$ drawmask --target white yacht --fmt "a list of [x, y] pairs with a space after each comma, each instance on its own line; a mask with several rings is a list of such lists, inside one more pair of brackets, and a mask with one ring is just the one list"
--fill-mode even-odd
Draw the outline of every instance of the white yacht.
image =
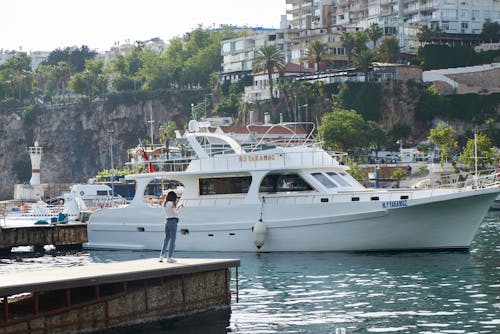
[[[159, 172], [129, 175], [125, 178], [136, 182], [136, 195], [127, 206], [97, 210], [91, 215], [88, 226], [88, 243], [84, 247], [98, 249], [132, 249], [159, 250], [164, 236], [164, 211], [157, 201], [149, 201], [144, 195], [149, 183], [163, 179], [179, 181], [183, 186], [181, 201], [185, 207], [180, 211], [176, 247], [180, 251], [246, 251], [250, 252], [301, 251], [357, 251], [435, 249], [467, 249], [490, 206], [500, 191], [498, 178], [478, 179], [475, 184], [465, 187], [413, 189], [367, 189], [347, 173], [348, 168], [339, 163], [338, 159], [312, 143], [308, 136], [300, 146], [291, 136], [290, 145], [276, 146], [259, 144], [252, 148], [244, 148], [229, 136], [222, 134], [198, 132], [196, 121], [191, 121], [185, 137], [196, 157], [190, 160], [185, 170], [176, 172]], [[287, 124], [291, 130], [297, 124]]]

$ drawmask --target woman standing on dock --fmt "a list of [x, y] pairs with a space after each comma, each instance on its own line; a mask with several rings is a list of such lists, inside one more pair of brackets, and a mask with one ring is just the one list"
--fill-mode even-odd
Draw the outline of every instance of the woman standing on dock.
[[170, 191], [167, 195], [165, 199], [163, 204], [165, 211], [166, 215], [165, 232], [165, 237], [163, 243], [161, 252], [159, 262], [163, 262], [167, 251], [168, 246], [168, 255], [167, 262], [172, 263], [177, 261], [172, 257], [175, 247], [176, 234], [177, 230], [178, 218], [177, 214], [182, 209], [182, 204], [178, 206], [178, 197], [174, 191]]

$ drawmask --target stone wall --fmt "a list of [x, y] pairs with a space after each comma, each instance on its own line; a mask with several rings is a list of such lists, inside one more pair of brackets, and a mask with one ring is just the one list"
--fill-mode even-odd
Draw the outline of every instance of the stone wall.
[[422, 82], [422, 68], [419, 66], [398, 66], [400, 67], [396, 67], [397, 79], [403, 81], [413, 80], [417, 82]]
[[496, 68], [488, 71], [483, 71], [479, 72], [456, 74], [448, 75], [448, 77], [454, 80], [460, 84], [457, 90], [457, 94], [474, 93], [483, 93], [500, 92], [500, 68]]
[[[95, 296], [95, 287], [82, 287], [81, 292], [82, 296], [77, 295], [76, 288], [71, 295], [69, 307], [64, 291], [50, 291], [45, 298], [40, 294], [39, 311], [38, 315], [29, 315], [33, 310], [33, 300], [18, 301], [24, 305], [9, 305], [9, 316], [18, 320], [7, 323], [0, 321], [0, 334], [29, 333], [40, 333], [63, 334], [99, 332], [113, 328], [128, 326], [171, 318], [185, 316], [193, 313], [230, 307], [231, 294], [230, 289], [230, 273], [229, 269], [198, 272], [192, 274], [161, 277], [127, 282], [125, 287], [121, 284], [109, 286], [106, 290], [106, 285], [100, 285], [99, 296]], [[83, 303], [72, 305], [82, 297]]]

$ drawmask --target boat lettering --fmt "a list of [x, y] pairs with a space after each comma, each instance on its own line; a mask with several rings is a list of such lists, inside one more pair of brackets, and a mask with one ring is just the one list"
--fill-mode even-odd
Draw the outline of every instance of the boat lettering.
[[385, 208], [394, 208], [403, 207], [407, 207], [407, 200], [400, 200], [398, 201], [394, 201], [382, 202], [382, 207]]
[[240, 156], [239, 159], [241, 162], [252, 161], [266, 161], [275, 160], [275, 154], [259, 154], [261, 155], [256, 155]]

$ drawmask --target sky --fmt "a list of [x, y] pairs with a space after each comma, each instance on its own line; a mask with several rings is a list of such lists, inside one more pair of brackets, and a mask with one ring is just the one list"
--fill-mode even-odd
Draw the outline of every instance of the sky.
[[280, 18], [286, 11], [286, 0], [11, 0], [0, 3], [0, 49], [6, 50], [39, 51], [50, 51], [60, 48], [85, 45], [100, 52], [108, 50], [117, 42], [123, 43], [128, 40], [132, 43], [158, 37], [166, 41], [190, 31], [201, 25], [205, 28], [217, 27], [221, 24], [243, 25], [270, 28], [279, 28]]

